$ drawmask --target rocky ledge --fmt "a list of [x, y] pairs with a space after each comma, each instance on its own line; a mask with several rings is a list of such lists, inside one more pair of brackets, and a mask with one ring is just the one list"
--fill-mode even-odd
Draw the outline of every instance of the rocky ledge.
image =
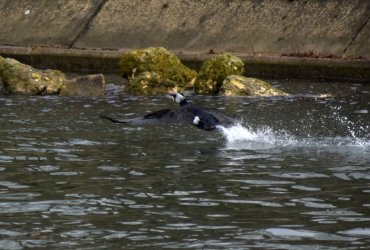
[[[204, 61], [198, 72], [185, 66], [175, 54], [161, 47], [152, 47], [143, 49], [131, 50], [122, 55], [119, 64], [121, 75], [128, 82], [125, 90], [128, 94], [149, 96], [174, 92], [192, 91], [197, 94], [239, 96], [250, 96], [287, 95], [287, 93], [274, 88], [268, 83], [259, 79], [243, 77], [245, 66], [242, 60], [237, 56], [227, 53], [218, 54]], [[2, 93], [8, 94], [41, 95], [84, 96], [103, 96], [106, 92], [105, 76], [101, 74], [81, 76], [73, 79], [67, 79], [65, 74], [58, 70], [48, 69], [44, 70], [35, 68], [14, 59], [0, 57], [0, 79], [2, 79]]]
[[43, 70], [34, 68], [29, 65], [24, 64], [14, 59], [0, 57], [0, 78], [2, 83], [1, 92], [5, 94], [37, 95], [44, 95], [81, 96], [100, 96], [105, 94], [105, 79], [103, 74], [82, 76], [71, 79], [67, 79], [64, 73], [58, 70], [47, 69]]
[[164, 94], [170, 92], [181, 92], [187, 90], [193, 90], [196, 94], [217, 95], [238, 95], [245, 96], [288, 95], [284, 92], [276, 89], [266, 82], [255, 78], [243, 78], [243, 74], [245, 70], [245, 66], [242, 60], [236, 56], [227, 53], [221, 54], [217, 54], [213, 57], [204, 61], [198, 73], [197, 72], [183, 65], [177, 56], [163, 48], [150, 47], [152, 48], [141, 49], [129, 51], [121, 57], [120, 63], [121, 75], [128, 79], [128, 93], [134, 95], [151, 95]]

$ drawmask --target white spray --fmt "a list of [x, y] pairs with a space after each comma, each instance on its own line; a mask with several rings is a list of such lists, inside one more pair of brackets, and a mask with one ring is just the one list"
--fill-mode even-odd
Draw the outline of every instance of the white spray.
[[297, 147], [312, 147], [316, 148], [329, 147], [359, 147], [363, 149], [368, 150], [370, 146], [369, 142], [357, 139], [348, 141], [345, 138], [337, 137], [328, 140], [328, 138], [317, 138], [315, 141], [311, 138], [298, 138], [285, 131], [275, 131], [268, 127], [264, 127], [256, 129], [253, 129], [245, 125], [239, 123], [229, 127], [217, 126], [217, 128], [225, 138], [227, 141], [227, 145], [229, 148], [242, 149], [267, 149], [269, 148], [290, 146]]

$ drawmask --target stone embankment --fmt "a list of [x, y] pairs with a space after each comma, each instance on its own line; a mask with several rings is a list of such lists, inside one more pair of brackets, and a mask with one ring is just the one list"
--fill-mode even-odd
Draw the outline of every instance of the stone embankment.
[[270, 1], [234, 0], [226, 1], [220, 0], [198, 1], [180, 0], [176, 1], [158, 0], [133, 1], [129, 0], [116, 1], [112, 0], [59, 0], [53, 1], [15, 0], [2, 0], [0, 6], [0, 55], [4, 57], [12, 57], [35, 67], [94, 73], [119, 73], [118, 65], [120, 57], [125, 50], [155, 46], [161, 46], [175, 52], [184, 64], [194, 69], [198, 69], [203, 61], [210, 58], [213, 54], [226, 52], [234, 54], [241, 58], [245, 65], [245, 75], [272, 78], [312, 78], [343, 79], [357, 81], [370, 81], [370, 1], [355, 0], [351, 1], [342, 0], [330, 1], [313, 0], [309, 1], [285, 0]]

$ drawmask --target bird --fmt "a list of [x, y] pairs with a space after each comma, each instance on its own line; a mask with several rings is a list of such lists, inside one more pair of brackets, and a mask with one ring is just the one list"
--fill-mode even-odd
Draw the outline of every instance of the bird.
[[205, 108], [201, 107], [194, 103], [187, 100], [183, 94], [179, 93], [171, 93], [170, 95], [173, 100], [180, 105], [179, 107], [174, 109], [164, 109], [157, 111], [149, 113], [141, 117], [134, 118], [128, 119], [122, 119], [122, 120], [109, 117], [104, 115], [100, 115], [101, 118], [107, 119], [115, 123], [121, 123], [137, 125], [154, 124], [177, 123], [190, 124], [200, 129], [209, 131], [215, 129], [219, 126], [231, 126], [236, 123], [237, 123], [237, 119], [231, 117], [215, 109]]

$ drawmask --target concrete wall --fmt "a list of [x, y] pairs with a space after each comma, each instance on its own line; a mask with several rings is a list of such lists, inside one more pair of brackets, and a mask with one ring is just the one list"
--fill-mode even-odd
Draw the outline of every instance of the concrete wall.
[[341, 55], [350, 55], [370, 57], [370, 0], [311, 0], [307, 1], [299, 0], [138, 0], [8, 0], [0, 0], [0, 45], [48, 46], [72, 48], [105, 48], [112, 49], [163, 46], [171, 50], [208, 52], [210, 49], [250, 55], [275, 55], [310, 52]]

